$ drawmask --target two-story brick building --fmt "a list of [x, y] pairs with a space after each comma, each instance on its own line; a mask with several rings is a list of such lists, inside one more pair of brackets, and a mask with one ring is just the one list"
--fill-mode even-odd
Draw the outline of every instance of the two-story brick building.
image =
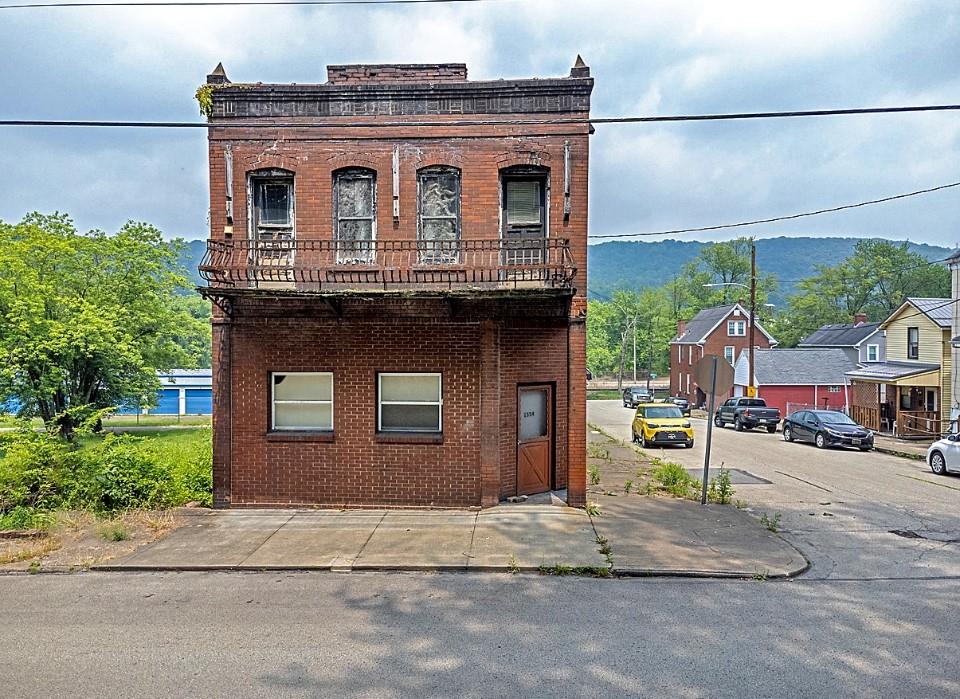
[[214, 301], [214, 498], [216, 506], [449, 507], [494, 505], [504, 497], [566, 488], [570, 505], [585, 504], [585, 320], [589, 111], [593, 80], [580, 58], [566, 78], [470, 81], [464, 64], [330, 66], [323, 84], [232, 84], [219, 65], [200, 94], [209, 97], [210, 242], [200, 272], [208, 284], [201, 292]]
[[[671, 395], [686, 398], [693, 405], [702, 406], [706, 399], [706, 392], [697, 385], [694, 375], [695, 364], [706, 355], [723, 356], [733, 366], [741, 351], [749, 347], [750, 313], [741, 302], [733, 304], [703, 309], [688, 321], [678, 321], [677, 336], [670, 343], [670, 387]], [[777, 345], [777, 341], [757, 321], [754, 335], [755, 347], [766, 349]]]

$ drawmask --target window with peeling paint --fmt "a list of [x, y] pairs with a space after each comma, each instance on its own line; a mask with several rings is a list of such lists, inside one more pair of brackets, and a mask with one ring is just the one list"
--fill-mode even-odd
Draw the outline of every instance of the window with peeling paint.
[[545, 216], [547, 205], [548, 172], [545, 168], [533, 167], [514, 167], [501, 171], [501, 183], [503, 264], [517, 269], [506, 270], [510, 279], [524, 279], [537, 280], [542, 271], [536, 268], [546, 260], [546, 250], [547, 224]]
[[375, 191], [376, 175], [374, 171], [365, 169], [353, 168], [335, 173], [334, 188], [334, 200], [335, 234], [337, 242], [337, 263], [373, 263], [376, 258], [375, 242], [376, 234], [376, 196]]
[[[266, 169], [250, 173], [248, 201], [252, 212], [250, 235], [252, 242], [251, 253], [257, 266], [283, 268], [292, 264], [295, 221], [294, 204], [294, 173], [280, 169]], [[276, 270], [267, 275], [278, 280], [285, 280], [286, 271]]]
[[432, 264], [446, 264], [460, 262], [461, 221], [460, 216], [460, 171], [449, 167], [432, 167], [421, 170], [418, 177], [419, 202], [418, 206], [419, 256], [421, 263]]

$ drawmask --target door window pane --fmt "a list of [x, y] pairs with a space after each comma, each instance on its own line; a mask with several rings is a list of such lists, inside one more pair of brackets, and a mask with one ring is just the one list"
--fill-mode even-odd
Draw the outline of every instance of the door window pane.
[[541, 221], [541, 182], [533, 180], [508, 180], [506, 183], [507, 225], [539, 225]]
[[533, 391], [520, 391], [520, 440], [524, 441], [548, 435], [547, 414], [547, 390], [535, 390]]
[[290, 201], [289, 185], [285, 183], [263, 183], [261, 187], [261, 202], [260, 219], [261, 223], [280, 225], [289, 225]]

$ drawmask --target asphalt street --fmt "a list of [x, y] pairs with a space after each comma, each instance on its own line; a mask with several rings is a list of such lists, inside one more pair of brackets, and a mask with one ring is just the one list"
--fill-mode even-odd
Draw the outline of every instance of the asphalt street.
[[[767, 480], [770, 484], [738, 485], [735, 497], [743, 501], [754, 514], [774, 519], [779, 513], [781, 534], [803, 552], [813, 564], [806, 577], [851, 580], [884, 579], [952, 578], [960, 582], [960, 476], [935, 476], [923, 462], [877, 453], [843, 449], [820, 450], [810, 444], [785, 443], [780, 433], [770, 434], [762, 430], [738, 432], [729, 427], [713, 430], [711, 465], [741, 470]], [[628, 442], [633, 412], [618, 401], [588, 401], [588, 422]], [[648, 449], [649, 453], [666, 458], [702, 472], [706, 442], [706, 421], [694, 419], [695, 445], [693, 449], [674, 448]]]
[[0, 669], [5, 697], [244, 697], [409, 697], [632, 696], [671, 697], [877, 696], [952, 697], [960, 695], [960, 676], [956, 671], [956, 639], [960, 637], [955, 580], [837, 582], [801, 579], [787, 582], [564, 578], [501, 574], [267, 573], [84, 573], [75, 575], [0, 576]]

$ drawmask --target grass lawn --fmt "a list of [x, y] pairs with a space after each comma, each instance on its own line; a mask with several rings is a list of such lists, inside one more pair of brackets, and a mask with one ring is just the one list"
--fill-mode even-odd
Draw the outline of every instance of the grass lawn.
[[614, 389], [601, 389], [597, 390], [587, 390], [587, 400], [612, 400], [621, 398], [621, 392]]

